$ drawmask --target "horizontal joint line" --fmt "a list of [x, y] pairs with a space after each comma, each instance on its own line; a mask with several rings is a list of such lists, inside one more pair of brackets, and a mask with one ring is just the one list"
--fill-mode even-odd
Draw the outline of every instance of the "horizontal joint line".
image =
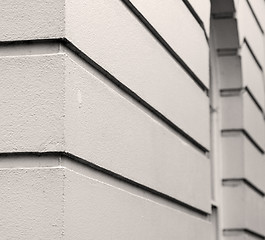
[[262, 235], [251, 230], [247, 228], [233, 228], [229, 229], [224, 229], [223, 232], [226, 233], [231, 233], [235, 232], [233, 233], [239, 232], [240, 234], [240, 232], [249, 234], [250, 235], [259, 239], [265, 239], [265, 237]]
[[243, 42], [245, 43], [250, 52], [256, 63], [262, 72], [263, 72], [263, 68], [259, 61], [254, 53], [254, 52], [251, 47], [246, 38], [244, 38]]
[[258, 194], [263, 197], [265, 196], [265, 195], [264, 191], [261, 190], [248, 180], [249, 179], [243, 178], [226, 178], [221, 181], [224, 183], [240, 182], [242, 182]]
[[201, 19], [197, 13], [189, 2], [188, 0], [183, 0], [183, 2], [186, 6], [190, 12], [196, 20], [200, 26], [203, 30], [205, 32], [206, 32], [205, 29], [203, 21]]
[[237, 56], [238, 54], [238, 48], [223, 48], [221, 49], [217, 49], [217, 52], [218, 56]]
[[247, 93], [254, 103], [255, 105], [262, 114], [263, 116], [264, 112], [260, 104], [257, 100], [255, 96], [252, 93], [248, 87], [249, 86], [246, 86], [242, 88], [238, 88], [222, 89], [221, 88], [220, 93], [222, 97], [228, 97], [239, 96], [245, 92]]
[[53, 39], [31, 40], [12, 41], [4, 42], [0, 42], [0, 45], [23, 44], [45, 43], [56, 42], [63, 44], [66, 48], [73, 52], [79, 57], [94, 68], [125, 93], [130, 96], [133, 100], [137, 102], [151, 113], [175, 132], [177, 133], [186, 140], [193, 146], [204, 154], [208, 153], [210, 151], [206, 148], [196, 140], [189, 135], [161, 113], [153, 107], [143, 99], [121, 82], [117, 79], [110, 73], [98, 64], [88, 56], [79, 49], [72, 43], [68, 40], [64, 38], [57, 39]]
[[220, 131], [224, 134], [236, 132], [240, 132], [244, 134], [244, 136], [246, 136], [249, 141], [263, 154], [264, 154], [264, 152], [263, 148], [260, 147], [258, 143], [256, 143], [256, 142], [249, 134], [245, 129], [237, 128], [239, 129], [223, 129]]
[[209, 95], [209, 91], [207, 87], [205, 85], [199, 78], [190, 68], [182, 59], [172, 48], [167, 42], [157, 31], [152, 25], [138, 10], [129, 0], [122, 0], [122, 1], [134, 14], [144, 25], [157, 40], [173, 58], [177, 63], [181, 65], [186, 72], [200, 88], [201, 90], [205, 92], [207, 96]]
[[248, 5], [255, 20], [259, 28], [263, 35], [264, 33], [264, 32], [262, 27], [255, 13], [255, 12], [252, 7], [249, 1], [250, 0], [246, 0]]
[[222, 13], [213, 13], [212, 16], [214, 19], [229, 19], [234, 18], [234, 12], [224, 12]]
[[162, 199], [166, 200], [179, 206], [186, 210], [206, 219], [209, 215], [210, 214], [206, 212], [188, 204], [166, 194], [149, 187], [140, 183], [130, 179], [120, 174], [114, 172], [103, 167], [99, 166], [94, 163], [90, 162], [85, 159], [78, 157], [75, 155], [68, 152], [62, 151], [52, 151], [48, 152], [10, 152], [0, 153], [0, 157], [15, 156], [38, 156], [36, 157], [45, 156], [59, 156], [57, 157], [63, 156], [67, 157], [86, 166], [109, 176], [126, 183], [139, 189], [144, 190], [149, 193]]

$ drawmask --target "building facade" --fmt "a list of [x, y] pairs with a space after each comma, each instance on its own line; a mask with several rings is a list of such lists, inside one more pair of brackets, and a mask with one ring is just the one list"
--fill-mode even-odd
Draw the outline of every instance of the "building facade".
[[0, 0], [0, 184], [0, 239], [151, 239], [252, 240], [265, 238], [265, 136], [264, 113], [265, 15], [265, 0], [259, 0], [96, 0], [58, 0], [10, 1]]

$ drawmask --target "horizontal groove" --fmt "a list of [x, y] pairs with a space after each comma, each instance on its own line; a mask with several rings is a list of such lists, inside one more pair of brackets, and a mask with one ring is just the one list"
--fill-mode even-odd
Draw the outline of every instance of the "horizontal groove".
[[0, 159], [1, 157], [22, 156], [48, 156], [59, 157], [63, 156], [67, 157], [88, 167], [98, 172], [102, 173], [115, 179], [135, 187], [141, 190], [143, 190], [154, 196], [158, 197], [169, 202], [177, 205], [183, 209], [183, 211], [185, 211], [191, 213], [196, 216], [201, 218], [206, 219], [209, 217], [209, 213], [203, 211], [197, 208], [187, 204], [184, 202], [178, 200], [166, 194], [165, 194], [139, 183], [114, 172], [90, 162], [89, 161], [76, 156], [70, 153], [58, 151], [59, 152], [10, 152], [0, 153]]
[[[177, 63], [181, 65], [182, 67], [186, 72], [200, 88], [203, 92], [205, 92], [208, 97], [209, 95], [209, 90], [199, 78], [182, 59], [172, 48], [167, 42], [157, 31], [152, 25], [138, 10], [129, 0], [122, 0], [122, 1], [134, 14], [143, 24], [151, 33], [160, 43], [174, 59]], [[208, 43], [208, 39], [206, 39], [207, 41]]]
[[109, 170], [99, 166], [95, 164], [69, 153], [64, 153], [62, 154], [66, 156], [82, 163], [96, 170], [104, 173], [124, 182], [146, 191], [152, 194], [176, 204], [179, 205], [189, 211], [195, 212], [196, 213], [201, 216], [207, 217], [209, 214], [199, 209], [180, 201], [168, 195], [148, 187], [140, 183], [134, 181], [121, 175]]
[[253, 101], [258, 109], [259, 109], [262, 114], [263, 114], [263, 110], [261, 106], [258, 102], [257, 100], [248, 87], [246, 85], [245, 89], [247, 93], [248, 93], [250, 97]]
[[265, 195], [264, 191], [263, 191], [257, 187], [247, 179], [245, 178], [226, 178], [221, 181], [225, 184], [228, 183], [236, 183], [241, 182], [243, 183], [254, 191], [259, 195], [262, 197], [264, 197]]
[[19, 45], [26, 45], [33, 44], [48, 43], [46, 44], [53, 43], [59, 43], [61, 39], [57, 38], [51, 38], [49, 39], [42, 39], [26, 40], [22, 40], [6, 41], [0, 41], [0, 45], [2, 46]]
[[[262, 33], [263, 35], [264, 33], [263, 29], [256, 15], [254, 10], [249, 1], [250, 0], [246, 0], [247, 3], [252, 13], [253, 17], [254, 17], [257, 24], [259, 28]], [[255, 1], [257, 0], [253, 0]]]
[[219, 13], [213, 13], [211, 14], [214, 19], [227, 19], [234, 18], [234, 13], [236, 12], [223, 12]]
[[249, 229], [245, 228], [232, 228], [230, 229], [224, 229], [223, 232], [225, 235], [229, 235], [237, 233], [243, 233], [248, 234], [253, 237], [259, 239], [265, 239], [265, 237], [264, 236]]
[[263, 67], [262, 66], [254, 53], [251, 47], [246, 38], [244, 38], [243, 42], [245, 43], [247, 47], [250, 52], [256, 63], [260, 69], [262, 71], [263, 71]]
[[220, 95], [223, 97], [238, 96], [242, 94], [245, 90], [244, 88], [232, 88], [230, 89], [221, 89], [220, 91]]
[[89, 57], [68, 40], [64, 38], [60, 39], [56, 39], [28, 40], [14, 41], [4, 42], [0, 42], [0, 45], [21, 44], [28, 44], [29, 42], [33, 44], [35, 43], [42, 43], [47, 42], [47, 43], [56, 41], [56, 42], [60, 43], [73, 52], [79, 57], [94, 68], [114, 84], [120, 89], [137, 102], [161, 121], [165, 124], [171, 129], [182, 137], [194, 147], [198, 150], [204, 154], [210, 151], [202, 145], [197, 141], [180, 128], [174, 124], [174, 123], [153, 107], [143, 99], [130, 89], [122, 83], [106, 70]]
[[197, 13], [189, 2], [188, 0], [182, 0], [183, 2], [191, 13], [198, 23], [205, 33], [206, 37], [207, 36], [206, 34], [205, 27], [203, 22]]
[[222, 135], [225, 135], [238, 132], [243, 133], [246, 138], [255, 146], [260, 153], [264, 154], [264, 151], [262, 147], [261, 148], [257, 142], [256, 144], [256, 142], [248, 133], [245, 129], [240, 129], [241, 128], [237, 129], [225, 129], [221, 130]]
[[32, 42], [22, 43], [18, 42], [13, 44], [7, 43], [0, 44], [0, 57], [9, 57], [13, 56], [13, 57], [17, 56], [28, 55], [32, 55], [51, 54], [58, 53], [60, 45], [58, 41], [50, 40], [49, 44], [42, 42], [38, 42], [30, 43]]
[[202, 29], [204, 33], [204, 35], [209, 46], [209, 38], [205, 29], [204, 23], [203, 22], [193, 7], [189, 2], [189, 0], [182, 0], [183, 2], [186, 6], [195, 19]]
[[130, 89], [126, 86], [123, 84], [106, 70], [99, 65], [86, 55], [74, 45], [69, 41], [67, 39], [63, 39], [62, 41], [64, 45], [74, 52], [80, 57], [83, 59], [96, 69], [107, 78], [110, 80], [122, 90], [143, 106], [161, 120], [165, 123], [172, 129], [178, 133], [187, 140], [195, 147], [200, 150], [204, 153], [208, 152], [208, 149], [207, 149], [177, 126], [171, 121], [167, 118], [164, 115], [154, 108]]
[[261, 106], [258, 102], [257, 100], [248, 87], [246, 86], [247, 87], [239, 88], [225, 89], [221, 89], [220, 92], [221, 96], [223, 97], [238, 96], [244, 93], [244, 92], [248, 93], [248, 94], [254, 103], [255, 105], [261, 113], [263, 116], [264, 112]]
[[217, 49], [217, 52], [218, 56], [234, 56], [238, 55], [238, 48], [224, 48], [222, 49]]

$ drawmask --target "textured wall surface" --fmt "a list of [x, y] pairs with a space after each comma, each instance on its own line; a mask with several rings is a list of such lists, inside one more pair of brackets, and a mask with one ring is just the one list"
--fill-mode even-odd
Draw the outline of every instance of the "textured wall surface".
[[265, 2], [261, 0], [179, 0], [112, 0], [8, 1], [0, 0], [0, 157], [0, 231], [1, 239], [185, 239], [189, 240], [236, 239], [265, 239], [265, 171], [264, 157], [265, 145], [264, 112], [264, 57]]
[[209, 79], [209, 49], [208, 45], [210, 10], [208, 1], [205, 9], [194, 3], [167, 0], [164, 4], [160, 1], [90, 1], [78, 0], [25, 2], [16, 0], [9, 2], [0, 0], [0, 69], [1, 73], [0, 110], [3, 114], [0, 121], [0, 167], [2, 188], [1, 201], [0, 234], [6, 239], [193, 239], [211, 239], [211, 167], [208, 155], [210, 146]]
[[46, 167], [30, 167], [28, 168], [22, 165], [22, 168], [1, 168], [0, 172], [1, 194], [0, 200], [1, 202], [0, 208], [1, 214], [0, 222], [1, 230], [1, 238], [6, 239], [61, 239], [64, 219], [63, 210], [63, 184], [64, 178], [63, 173], [63, 169], [59, 167], [48, 168]]

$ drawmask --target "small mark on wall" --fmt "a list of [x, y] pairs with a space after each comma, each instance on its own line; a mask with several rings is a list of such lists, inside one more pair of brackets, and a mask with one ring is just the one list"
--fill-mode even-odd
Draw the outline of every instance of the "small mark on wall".
[[80, 90], [78, 90], [77, 93], [77, 99], [79, 104], [79, 108], [81, 108], [82, 104], [82, 94]]

